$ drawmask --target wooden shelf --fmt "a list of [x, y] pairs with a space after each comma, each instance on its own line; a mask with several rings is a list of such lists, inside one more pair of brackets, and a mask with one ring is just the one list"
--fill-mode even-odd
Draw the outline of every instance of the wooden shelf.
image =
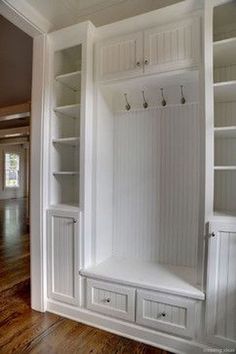
[[227, 127], [218, 127], [214, 128], [215, 136], [217, 138], [236, 138], [236, 126], [229, 126]]
[[78, 118], [80, 115], [80, 104], [74, 104], [70, 105], [60, 106], [54, 108], [54, 111], [57, 113], [63, 114], [64, 116], [68, 116], [74, 118]]
[[68, 202], [64, 203], [61, 203], [49, 205], [51, 206], [48, 208], [63, 210], [69, 210], [67, 209], [74, 211], [78, 211], [80, 210], [78, 204], [79, 203], [73, 202]]
[[218, 102], [227, 102], [236, 101], [236, 80], [233, 81], [219, 82], [218, 82], [214, 84], [214, 89], [215, 101]]
[[99, 264], [83, 270], [79, 274], [90, 277], [119, 283], [121, 282], [128, 285], [150, 289], [178, 295], [187, 296], [197, 299], [204, 300], [205, 296], [203, 292], [195, 285], [195, 272], [194, 268], [186, 267], [174, 266], [149, 262], [130, 260], [117, 257], [112, 257]]
[[214, 66], [221, 66], [225, 65], [236, 64], [236, 37], [232, 37], [234, 38], [230, 38], [214, 42], [213, 46], [214, 54]]
[[80, 173], [76, 171], [54, 171], [53, 174], [54, 175], [69, 176], [77, 175]]
[[215, 170], [224, 171], [224, 170], [227, 171], [227, 170], [230, 171], [234, 171], [235, 170], [236, 172], [236, 166], [215, 166], [214, 168]]
[[60, 75], [59, 75], [55, 77], [55, 80], [58, 81], [67, 87], [73, 90], [74, 91], [78, 91], [80, 90], [81, 80], [81, 71], [77, 71], [69, 73]]
[[68, 145], [75, 146], [79, 144], [79, 138], [77, 137], [70, 137], [68, 138], [62, 138], [54, 139], [51, 141], [55, 144], [64, 144]]

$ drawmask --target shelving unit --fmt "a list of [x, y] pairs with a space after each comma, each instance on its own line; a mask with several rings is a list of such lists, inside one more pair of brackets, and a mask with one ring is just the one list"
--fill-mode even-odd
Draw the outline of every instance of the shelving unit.
[[[224, 23], [222, 18], [218, 14], [215, 19], [214, 35], [215, 41], [213, 45], [214, 77], [215, 122], [214, 135], [215, 164], [214, 169], [214, 207], [215, 211], [214, 215], [223, 217], [236, 216], [236, 203], [234, 202], [236, 185], [236, 159], [235, 155], [236, 141], [236, 117], [234, 107], [236, 103], [236, 36], [231, 23]], [[232, 9], [226, 9], [221, 11], [232, 12]], [[229, 32], [226, 31], [228, 25]]]
[[51, 122], [51, 190], [50, 205], [67, 205], [69, 208], [71, 205], [79, 207], [79, 172], [80, 166], [79, 162], [80, 158], [80, 120], [81, 98], [81, 54], [82, 52], [81, 45], [76, 46], [54, 52], [53, 71], [53, 96]]

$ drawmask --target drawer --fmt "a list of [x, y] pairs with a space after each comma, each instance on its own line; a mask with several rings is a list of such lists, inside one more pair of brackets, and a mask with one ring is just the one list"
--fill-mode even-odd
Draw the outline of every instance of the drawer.
[[142, 325], [178, 335], [188, 337], [194, 337], [195, 309], [196, 302], [192, 300], [183, 297], [173, 296], [167, 294], [138, 290], [137, 297], [137, 314], [136, 319], [137, 323]]
[[130, 287], [118, 286], [120, 285], [104, 282], [99, 281], [92, 279], [87, 279], [87, 309], [95, 311], [107, 315], [119, 318], [130, 321], [135, 321], [135, 289]]

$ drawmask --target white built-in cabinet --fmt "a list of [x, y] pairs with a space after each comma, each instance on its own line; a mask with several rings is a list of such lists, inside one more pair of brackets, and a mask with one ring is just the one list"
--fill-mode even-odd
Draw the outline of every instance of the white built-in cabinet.
[[[179, 21], [174, 21], [173, 8], [169, 8], [171, 15], [165, 26], [161, 13], [156, 12], [149, 29], [148, 14], [140, 16], [140, 22], [137, 27], [125, 22], [105, 26], [88, 35], [91, 24], [85, 23], [51, 33], [49, 76], [50, 93], [49, 112], [49, 184], [47, 219], [47, 261], [48, 309], [85, 322], [106, 328], [181, 353], [202, 353], [204, 346], [210, 346], [235, 348], [236, 344], [236, 221], [236, 157], [236, 97], [235, 93], [236, 81], [236, 39], [222, 34], [218, 27], [214, 37], [214, 68], [206, 53], [212, 43], [203, 43], [202, 28], [203, 10], [190, 12], [186, 4], [178, 4], [174, 9], [185, 10]], [[213, 69], [215, 82], [205, 82], [203, 73], [213, 77]], [[212, 93], [211, 99], [203, 99], [208, 89]], [[203, 28], [207, 32], [211, 28], [209, 23]], [[116, 32], [117, 27], [125, 25], [123, 29]], [[204, 116], [204, 108], [210, 113]], [[219, 16], [217, 23], [223, 22]]]
[[79, 304], [79, 287], [78, 270], [80, 263], [79, 256], [80, 252], [79, 245], [79, 215], [77, 211], [72, 212], [70, 211], [52, 209], [47, 212], [47, 239], [48, 273], [48, 297], [69, 304]]
[[207, 298], [207, 308], [206, 325], [208, 338], [209, 342], [227, 348], [236, 348], [236, 223], [219, 221], [210, 222], [209, 229], [209, 241], [208, 264]]
[[199, 16], [164, 27], [156, 27], [143, 31], [109, 39], [98, 43], [96, 48], [97, 52], [96, 60], [97, 78], [101, 81], [112, 79], [117, 79], [151, 73], [163, 72], [197, 66], [199, 59], [200, 31], [200, 25]]

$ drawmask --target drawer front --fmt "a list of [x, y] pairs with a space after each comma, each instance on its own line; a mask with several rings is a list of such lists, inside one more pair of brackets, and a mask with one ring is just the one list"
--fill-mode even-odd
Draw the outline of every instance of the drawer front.
[[94, 311], [107, 315], [119, 318], [130, 321], [134, 321], [135, 317], [135, 289], [128, 287], [120, 286], [115, 284], [103, 282], [91, 279], [87, 279], [87, 308]]
[[167, 294], [155, 293], [147, 291], [143, 291], [139, 290], [137, 296], [137, 317], [136, 319], [137, 323], [163, 331], [171, 333], [178, 335], [189, 337], [193, 337], [194, 333], [195, 313], [195, 308], [196, 302], [192, 300], [184, 298], [179, 297], [171, 296]]

